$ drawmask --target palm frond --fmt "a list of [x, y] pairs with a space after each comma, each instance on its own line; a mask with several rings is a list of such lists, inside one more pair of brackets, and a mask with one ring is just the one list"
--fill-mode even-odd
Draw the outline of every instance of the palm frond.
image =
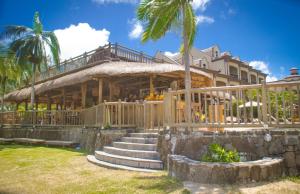
[[13, 40], [20, 37], [24, 35], [32, 32], [33, 31], [32, 29], [25, 26], [9, 25], [10, 26], [6, 26], [4, 30], [0, 35], [0, 39], [11, 39]]

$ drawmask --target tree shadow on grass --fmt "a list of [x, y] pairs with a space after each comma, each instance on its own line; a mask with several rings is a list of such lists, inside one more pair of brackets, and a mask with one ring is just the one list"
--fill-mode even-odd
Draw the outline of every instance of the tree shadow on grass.
[[164, 193], [169, 193], [173, 192], [177, 190], [183, 190], [183, 183], [177, 179], [164, 175], [157, 175], [153, 176], [137, 176], [133, 178], [136, 180], [151, 180], [155, 182], [152, 184], [145, 184], [138, 187], [139, 189], [146, 190], [158, 190], [163, 192]]

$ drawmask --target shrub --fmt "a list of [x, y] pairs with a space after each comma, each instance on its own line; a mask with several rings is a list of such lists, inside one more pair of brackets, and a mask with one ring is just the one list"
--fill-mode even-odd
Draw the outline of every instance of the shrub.
[[104, 125], [104, 130], [107, 130], [112, 128], [110, 124], [111, 123], [106, 123], [105, 127]]
[[201, 160], [207, 162], [223, 162], [227, 163], [234, 162], [238, 162], [240, 161], [240, 157], [237, 151], [235, 151], [227, 150], [220, 145], [215, 143], [214, 144], [210, 144], [209, 148], [208, 153], [203, 156]]

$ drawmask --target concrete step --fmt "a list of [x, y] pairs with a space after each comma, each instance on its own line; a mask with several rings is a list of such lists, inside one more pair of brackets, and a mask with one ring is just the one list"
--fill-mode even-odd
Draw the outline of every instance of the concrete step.
[[150, 159], [154, 160], [158, 160], [160, 159], [159, 154], [158, 152], [154, 151], [135, 150], [125, 149], [118, 148], [107, 146], [105, 146], [103, 150], [105, 152], [111, 154], [117, 155], [130, 157], [137, 158]]
[[45, 140], [45, 145], [50, 146], [54, 146], [65, 147], [69, 147], [74, 148], [80, 144], [78, 143], [77, 143], [70, 141], [59, 141], [51, 140], [47, 140], [46, 142]]
[[0, 143], [6, 144], [11, 143], [15, 142], [14, 141], [14, 139], [10, 138], [0, 138]]
[[131, 133], [129, 134], [131, 138], [132, 137], [145, 138], [157, 138], [158, 137], [158, 133]]
[[24, 138], [13, 138], [14, 142], [18, 143], [31, 144], [38, 144], [40, 145], [45, 144], [45, 140], [41, 139]]
[[96, 158], [94, 155], [88, 155], [87, 158], [88, 161], [96, 165], [108, 168], [116, 169], [120, 169], [132, 171], [145, 172], [159, 172], [158, 170], [154, 170], [141, 168], [130, 167], [122, 165], [112, 164], [107, 162], [101, 161], [97, 159]]
[[95, 156], [98, 160], [113, 164], [122, 165], [130, 167], [141, 168], [151, 169], [158, 170], [163, 169], [163, 165], [162, 161], [158, 160], [154, 160], [138, 158], [134, 158], [130, 157], [122, 156], [106, 153], [102, 151], [95, 151]]
[[124, 142], [135, 143], [150, 144], [156, 144], [157, 142], [157, 138], [146, 138], [130, 137], [122, 137], [122, 141]]
[[113, 142], [113, 147], [124, 149], [137, 150], [154, 151], [158, 150], [157, 149], [157, 145], [155, 144], [145, 144], [137, 143], [121, 142]]

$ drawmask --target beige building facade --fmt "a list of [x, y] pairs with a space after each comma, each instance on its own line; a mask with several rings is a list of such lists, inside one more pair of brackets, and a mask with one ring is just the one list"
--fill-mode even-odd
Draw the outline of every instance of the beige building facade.
[[[267, 75], [249, 65], [247, 62], [243, 61], [238, 57], [232, 56], [230, 52], [221, 52], [219, 46], [215, 45], [206, 49], [200, 50], [196, 48], [192, 48], [190, 54], [191, 68], [199, 69], [208, 73], [213, 77], [213, 86], [224, 86], [245, 85], [261, 83], [265, 80]], [[157, 52], [155, 57], [166, 61], [172, 63], [176, 62], [177, 63], [182, 64], [182, 55], [179, 53], [171, 56], [167, 55], [162, 52]]]

